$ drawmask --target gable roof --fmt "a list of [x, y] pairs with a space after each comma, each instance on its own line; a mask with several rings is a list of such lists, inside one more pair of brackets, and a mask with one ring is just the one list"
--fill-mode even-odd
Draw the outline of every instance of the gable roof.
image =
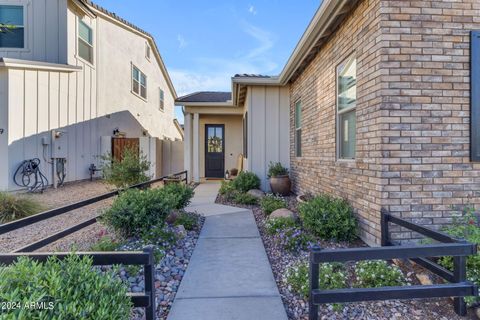
[[204, 91], [202, 92], [197, 92], [178, 98], [175, 102], [182, 103], [228, 103], [232, 98], [232, 92]]
[[140, 28], [134, 24], [122, 18], [116, 14], [94, 3], [90, 0], [77, 0], [87, 6], [91, 10], [95, 13], [100, 14], [113, 20], [122, 26], [141, 35], [148, 40], [150, 44], [157, 59], [161, 69], [165, 77], [170, 90], [175, 99], [177, 98], [177, 94], [172, 82], [170, 76], [161, 56], [158, 47], [154, 38], [151, 34]]

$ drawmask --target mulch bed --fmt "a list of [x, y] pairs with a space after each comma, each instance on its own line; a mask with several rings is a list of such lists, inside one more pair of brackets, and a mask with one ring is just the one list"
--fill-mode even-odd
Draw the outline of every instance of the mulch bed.
[[[374, 320], [387, 319], [411, 319], [446, 320], [465, 319], [456, 315], [453, 310], [452, 299], [431, 299], [427, 300], [378, 301], [359, 303], [349, 303], [344, 305], [342, 311], [335, 311], [332, 305], [320, 305], [320, 318], [325, 320], [336, 319], [370, 319]], [[266, 217], [258, 205], [252, 206], [238, 205], [227, 200], [219, 195], [217, 199], [217, 203], [251, 209], [254, 214], [277, 284], [289, 319], [308, 319], [308, 300], [290, 290], [284, 279], [287, 269], [301, 261], [308, 261], [309, 252], [302, 250], [293, 253], [286, 250], [272, 236], [267, 234], [265, 228]], [[412, 284], [420, 284], [416, 276], [418, 272], [431, 274], [424, 269], [407, 261], [397, 261], [407, 281]], [[317, 244], [323, 248], [342, 248], [367, 246], [360, 239], [350, 243], [340, 243], [318, 239]], [[297, 212], [297, 201], [295, 196], [286, 197], [290, 211]], [[472, 308], [466, 319], [476, 319]], [[353, 268], [353, 263], [348, 263], [347, 268]], [[439, 280], [433, 277], [434, 280]]]

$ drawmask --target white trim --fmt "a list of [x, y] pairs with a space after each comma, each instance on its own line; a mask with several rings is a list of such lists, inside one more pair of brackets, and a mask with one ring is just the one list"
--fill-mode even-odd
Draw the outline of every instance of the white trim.
[[57, 64], [37, 61], [24, 60], [20, 59], [6, 58], [0, 58], [0, 67], [9, 68], [27, 69], [47, 71], [74, 72], [79, 72], [83, 70], [83, 68], [79, 66], [74, 66], [61, 64]]

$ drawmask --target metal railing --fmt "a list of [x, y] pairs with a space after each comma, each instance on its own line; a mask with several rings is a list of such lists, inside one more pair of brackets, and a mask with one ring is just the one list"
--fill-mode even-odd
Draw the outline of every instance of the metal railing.
[[[77, 252], [74, 254], [82, 256], [87, 255], [93, 257], [93, 265], [113, 265], [117, 264], [130, 265], [144, 265], [145, 293], [129, 293], [134, 307], [144, 307], [146, 310], [146, 319], [151, 320], [155, 319], [155, 305], [154, 271], [153, 252], [152, 248], [146, 247], [143, 252], [139, 251], [103, 252]], [[128, 189], [140, 189], [145, 188], [162, 181], [173, 176], [188, 184], [188, 171], [183, 171], [172, 175], [162, 177], [138, 184], [125, 189], [114, 191], [51, 210], [40, 213], [8, 223], [0, 225], [0, 235], [52, 218], [89, 205], [97, 202], [111, 198]], [[98, 217], [94, 217], [39, 240], [17, 249], [9, 253], [0, 253], [0, 264], [8, 265], [14, 263], [19, 256], [25, 256], [38, 261], [44, 261], [51, 256], [55, 256], [62, 259], [71, 254], [67, 252], [59, 253], [52, 252], [36, 253], [32, 252], [93, 224], [97, 222]]]
[[[320, 304], [383, 300], [448, 297], [454, 297], [454, 308], [457, 315], [466, 316], [467, 310], [464, 297], [478, 295], [478, 287], [466, 279], [466, 259], [469, 255], [476, 254], [477, 246], [462, 240], [455, 239], [444, 233], [432, 230], [382, 212], [381, 223], [381, 235], [382, 247], [374, 248], [324, 249], [317, 246], [311, 249], [310, 256], [310, 269], [309, 280], [310, 284], [309, 307], [309, 320], [319, 320], [318, 308]], [[373, 288], [353, 288], [329, 290], [323, 290], [319, 288], [319, 263], [373, 260], [391, 260], [393, 259], [410, 259], [448, 282], [447, 284], [400, 286]], [[440, 242], [439, 244], [393, 246], [389, 234], [389, 223], [395, 224]], [[439, 265], [431, 257], [453, 256], [454, 267], [452, 272]]]

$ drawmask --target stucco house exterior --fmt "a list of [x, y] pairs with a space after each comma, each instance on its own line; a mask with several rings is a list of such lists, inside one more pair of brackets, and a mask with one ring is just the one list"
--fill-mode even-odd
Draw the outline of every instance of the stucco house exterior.
[[[279, 161], [290, 168], [294, 192], [298, 194], [325, 192], [348, 199], [353, 206], [360, 222], [360, 234], [366, 243], [380, 244], [380, 213], [382, 209], [404, 218], [437, 229], [448, 223], [468, 204], [480, 209], [480, 104], [479, 51], [480, 4], [478, 0], [451, 1], [447, 0], [402, 1], [384, 0], [324, 0], [279, 76], [237, 75], [232, 78], [232, 100], [229, 108], [242, 115], [245, 121], [243, 145], [246, 151], [245, 169], [254, 172], [262, 178], [262, 188], [268, 190], [266, 171], [269, 161]], [[186, 108], [187, 121], [185, 130], [204, 130], [199, 123], [202, 113], [200, 109]], [[192, 158], [184, 164], [195, 171], [198, 154], [187, 145], [185, 151]], [[400, 240], [415, 238], [415, 234], [398, 230], [392, 235]], [[197, 145], [196, 138], [186, 137], [186, 144]]]
[[[168, 146], [182, 152], [184, 147], [173, 142], [182, 140], [181, 128], [174, 120], [174, 102], [177, 96], [154, 39], [151, 35], [108, 11], [86, 0], [2, 0], [0, 4], [0, 18], [17, 27], [0, 35], [0, 190], [18, 188], [13, 182], [13, 173], [23, 160], [37, 158], [41, 159], [41, 170], [53, 183], [56, 159], [64, 159], [66, 163], [66, 182], [90, 178], [89, 165], [94, 164], [99, 167], [99, 156], [112, 150], [112, 137], [119, 136], [136, 139], [140, 150], [152, 162], [151, 175], [162, 174], [162, 141], [171, 141]], [[181, 163], [184, 155], [179, 155]]]

